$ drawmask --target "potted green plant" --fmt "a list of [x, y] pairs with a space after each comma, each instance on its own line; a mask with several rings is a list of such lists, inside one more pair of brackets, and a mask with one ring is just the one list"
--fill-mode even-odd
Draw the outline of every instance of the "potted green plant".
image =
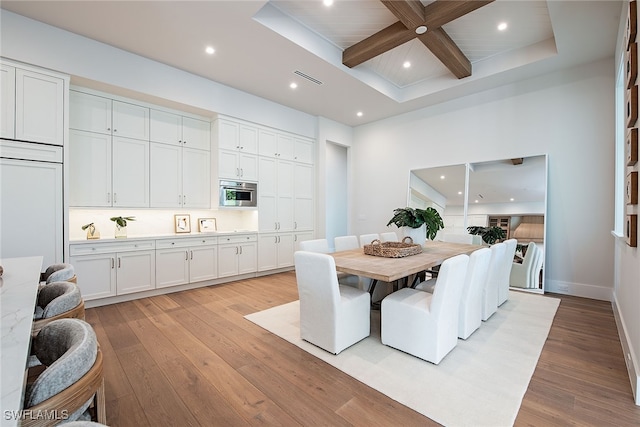
[[424, 209], [407, 207], [395, 209], [393, 216], [386, 225], [395, 224], [398, 228], [402, 228], [405, 235], [412, 237], [414, 243], [423, 245], [427, 238], [433, 240], [440, 229], [444, 228], [443, 220], [437, 210], [431, 207]]
[[492, 245], [498, 241], [506, 238], [506, 231], [500, 227], [496, 226], [489, 227], [477, 226], [470, 226], [466, 228], [470, 234], [475, 235], [480, 235], [485, 243]]
[[92, 223], [86, 224], [81, 227], [82, 229], [87, 231], [87, 239], [99, 239], [100, 235], [99, 231], [97, 231], [93, 222]]
[[115, 238], [127, 238], [127, 233], [126, 229], [127, 225], [127, 221], [135, 221], [135, 217], [127, 217], [120, 216], [116, 217], [111, 217], [110, 220], [115, 222], [116, 229], [115, 230]]

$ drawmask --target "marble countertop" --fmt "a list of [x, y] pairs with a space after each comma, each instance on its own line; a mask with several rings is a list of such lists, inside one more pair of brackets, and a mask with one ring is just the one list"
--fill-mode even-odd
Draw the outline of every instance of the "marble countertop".
[[0, 282], [1, 334], [1, 378], [2, 426], [18, 426], [18, 411], [22, 409], [26, 376], [26, 369], [30, 346], [33, 317], [43, 257], [1, 258], [0, 263], [4, 269]]

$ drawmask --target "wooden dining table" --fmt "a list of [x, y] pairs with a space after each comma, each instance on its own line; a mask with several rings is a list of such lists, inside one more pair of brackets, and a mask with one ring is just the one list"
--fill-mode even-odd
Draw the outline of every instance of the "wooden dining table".
[[433, 268], [441, 264], [447, 259], [462, 254], [469, 254], [483, 247], [478, 245], [464, 244], [435, 241], [428, 241], [423, 247], [422, 253], [400, 258], [388, 258], [364, 254], [363, 248], [331, 253], [335, 261], [337, 271], [369, 278], [379, 281], [394, 282]]

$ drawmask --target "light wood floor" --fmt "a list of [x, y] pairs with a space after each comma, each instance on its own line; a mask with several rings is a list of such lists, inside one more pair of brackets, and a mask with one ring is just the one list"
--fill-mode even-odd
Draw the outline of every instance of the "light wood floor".
[[[104, 353], [107, 421], [111, 427], [178, 426], [292, 425], [425, 426], [437, 424], [246, 320], [243, 315], [295, 300], [298, 296], [293, 272], [263, 277], [86, 310], [86, 320], [94, 326]], [[516, 426], [640, 426], [640, 408], [634, 404], [610, 303], [562, 296], [562, 301], [517, 418]]]

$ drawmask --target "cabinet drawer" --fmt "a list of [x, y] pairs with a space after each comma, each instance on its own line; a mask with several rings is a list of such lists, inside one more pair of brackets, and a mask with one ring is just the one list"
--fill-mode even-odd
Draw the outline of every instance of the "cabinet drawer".
[[62, 147], [49, 145], [16, 141], [0, 140], [0, 157], [6, 158], [30, 160], [58, 163], [62, 163], [63, 159]]
[[175, 248], [180, 247], [191, 247], [198, 246], [217, 245], [218, 241], [218, 237], [204, 237], [200, 238], [194, 238], [172, 239], [164, 239], [156, 241], [156, 248], [159, 249]]
[[249, 235], [240, 235], [226, 236], [222, 236], [218, 237], [218, 244], [225, 244], [229, 243], [233, 244], [249, 242], [257, 242], [257, 234], [251, 234]]
[[155, 240], [150, 240], [148, 241], [139, 241], [117, 242], [108, 242], [85, 244], [70, 244], [70, 256], [94, 254], [120, 252], [125, 252], [143, 250], [151, 250], [155, 249]]

